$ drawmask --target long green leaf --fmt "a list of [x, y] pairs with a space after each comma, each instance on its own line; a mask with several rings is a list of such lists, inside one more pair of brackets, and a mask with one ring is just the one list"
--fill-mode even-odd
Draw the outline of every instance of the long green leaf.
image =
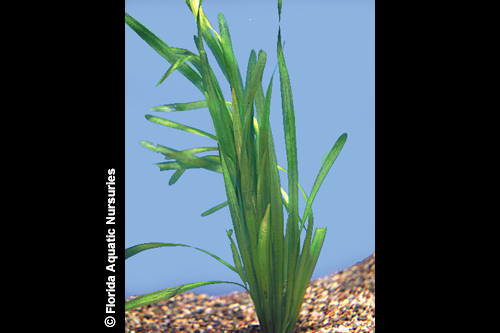
[[252, 49], [250, 53], [249, 60], [247, 65], [247, 69], [245, 85], [245, 99], [246, 97], [246, 92], [251, 83], [252, 75], [254, 66], [257, 64], [257, 57], [255, 52], [256, 51]]
[[246, 276], [241, 260], [240, 256], [233, 240], [232, 237], [233, 230], [231, 228], [227, 233], [229, 239], [231, 244], [230, 244], [234, 262], [235, 263], [235, 267], [241, 279], [245, 285], [247, 284], [247, 280]]
[[224, 155], [222, 155], [221, 160], [223, 169], [224, 181], [229, 204], [230, 212], [234, 227], [239, 250], [240, 252], [246, 275], [246, 279], [252, 293], [258, 293], [258, 285], [256, 280], [255, 269], [253, 266], [252, 254], [252, 250], [244, 222], [244, 215], [242, 210], [241, 210], [239, 202], [231, 176], [226, 161], [228, 158]]
[[166, 243], [157, 243], [151, 242], [153, 243], [146, 243], [140, 244], [130, 247], [125, 250], [125, 259], [127, 259], [143, 251], [156, 248], [168, 246], [186, 246], [182, 244]]
[[[203, 46], [202, 35], [202, 12], [200, 7], [197, 11], [197, 19], [198, 35], [195, 39], [198, 50], [200, 53], [202, 76], [203, 82], [205, 88], [204, 93], [207, 103], [213, 122], [220, 149], [234, 162], [236, 157], [235, 155], [234, 140], [232, 133], [232, 129], [230, 116], [230, 112], [227, 112], [228, 108], [219, 85], [212, 70], [209, 65], [207, 56]], [[190, 8], [193, 10], [192, 5]]]
[[282, 4], [282, 0], [278, 0], [278, 7], [279, 21], [281, 20], [281, 14]]
[[169, 180], [169, 186], [175, 184], [185, 171], [186, 171], [187, 167], [181, 167], [175, 172]]
[[[199, 36], [194, 39], [201, 38], [201, 35], [209, 47], [225, 77], [229, 82], [229, 77], [227, 72], [223, 53], [221, 45], [221, 37], [213, 28], [203, 12], [199, 0], [185, 0], [188, 6], [192, 12], [196, 20], [197, 24], [199, 23], [200, 30]], [[215, 35], [215, 38], [212, 33], [212, 31]]]
[[308, 215], [311, 209], [314, 200], [316, 196], [319, 189], [336, 159], [344, 145], [347, 139], [347, 134], [345, 133], [339, 137], [330, 151], [326, 157], [316, 179], [310, 194], [309, 199], [307, 199], [306, 207], [304, 213], [302, 224], [303, 227], [305, 219]]
[[171, 66], [167, 71], [162, 77], [155, 87], [157, 87], [171, 74], [183, 64], [183, 63], [191, 58], [190, 56], [185, 56], [187, 57], [182, 57], [180, 58], [173, 64]]
[[[177, 159], [175, 158], [184, 159], [189, 159], [193, 157], [193, 154], [210, 151], [218, 151], [218, 147], [201, 147], [188, 149], [180, 151], [166, 147], [161, 145], [155, 146], [150, 142], [146, 141], [140, 141], [140, 144], [144, 147], [155, 152], [161, 153], [165, 155], [167, 159]], [[207, 156], [197, 157], [209, 160], [220, 164], [220, 159], [219, 155], [205, 155]]]
[[[251, 239], [252, 243], [256, 243], [256, 239], [251, 235], [256, 235], [259, 229], [259, 225], [261, 217], [257, 213], [257, 200], [256, 195], [258, 179], [257, 170], [261, 166], [256, 163], [261, 159], [257, 156], [259, 143], [255, 141], [259, 134], [255, 134], [253, 101], [259, 88], [262, 89], [262, 76], [266, 61], [266, 54], [261, 49], [257, 63], [253, 67], [249, 74], [250, 78], [246, 77], [249, 82], [244, 91], [245, 100], [242, 108], [243, 114], [243, 147], [246, 147], [242, 151], [241, 176], [242, 188], [249, 189], [243, 192], [245, 194], [243, 198], [246, 222], [250, 231]], [[252, 66], [251, 60], [249, 65]]]
[[[298, 225], [299, 216], [298, 215], [298, 170], [296, 140], [295, 118], [290, 81], [284, 58], [281, 40], [281, 32], [279, 29], [278, 38], [278, 61], [280, 76], [280, 84], [282, 100], [282, 106], [284, 127], [287, 158], [288, 180], [288, 191], [289, 199], [288, 208], [289, 214], [286, 229], [286, 239], [287, 243], [285, 251], [285, 260], [287, 260], [287, 267], [286, 280], [288, 287], [294, 290], [295, 286], [296, 272], [299, 257], [300, 245], [300, 237]], [[289, 313], [292, 310], [293, 304], [292, 292], [287, 292], [285, 298], [285, 313]]]
[[145, 115], [146, 119], [151, 122], [159, 124], [180, 130], [181, 130], [195, 134], [196, 134], [210, 138], [217, 141], [217, 137], [211, 134], [201, 130], [188, 126], [171, 121], [163, 118], [151, 115]]
[[[198, 166], [192, 165], [184, 163], [177, 161], [168, 161], [170, 162], [165, 162], [155, 163], [160, 169], [160, 171], [186, 169], [197, 168], [201, 168]], [[209, 160], [216, 163], [216, 164], [220, 166], [220, 156], [218, 155], [207, 155], [207, 156], [200, 157], [205, 160]], [[207, 170], [214, 171], [220, 173], [222, 173], [222, 171], [220, 167], [218, 167], [214, 168], [211, 164], [210, 168], [206, 168]]]
[[243, 101], [243, 83], [238, 64], [233, 52], [232, 44], [231, 40], [228, 26], [226, 21], [222, 13], [219, 13], [218, 17], [220, 34], [221, 40], [221, 46], [223, 51], [226, 69], [228, 73], [230, 86], [235, 90], [238, 101]]
[[220, 204], [208, 210], [201, 214], [201, 216], [205, 217], [227, 206], [228, 204], [227, 200], [226, 202]]
[[239, 104], [234, 89], [231, 89], [232, 99], [232, 104], [233, 106], [232, 111], [233, 121], [232, 121], [234, 136], [234, 140], [238, 165], [241, 170], [242, 163], [242, 157], [243, 137], [243, 133], [241, 117], [239, 110]]
[[298, 168], [297, 153], [296, 134], [295, 117], [290, 80], [283, 53], [281, 42], [281, 33], [279, 29], [278, 40], [278, 59], [280, 75], [280, 83], [282, 99], [282, 106], [287, 159], [288, 180], [290, 213], [290, 217], [292, 221], [298, 221]]
[[326, 228], [317, 228], [314, 233], [312, 243], [309, 252], [309, 254], [306, 258], [307, 261], [303, 277], [300, 282], [295, 288], [294, 293], [294, 299], [295, 301], [290, 311], [290, 315], [288, 323], [287, 332], [292, 332], [294, 327], [296, 326], [296, 319], [298, 318], [301, 308], [301, 304], [310, 280], [318, 259], [324, 240], [326, 233]]
[[234, 266], [231, 265], [219, 257], [213, 254], [208, 251], [195, 247], [183, 244], [171, 243], [162, 243], [156, 242], [158, 243], [145, 243], [136, 245], [126, 249], [125, 252], [125, 260], [137, 254], [146, 250], [162, 247], [189, 247], [205, 253], [209, 255], [225, 265], [229, 268], [235, 272], [237, 272]]
[[270, 205], [268, 205], [263, 219], [260, 226], [257, 254], [259, 271], [259, 280], [261, 287], [261, 302], [263, 307], [269, 304], [272, 296], [271, 293], [271, 274], [270, 273], [274, 271], [271, 266], [270, 233], [270, 224], [269, 215]]
[[[165, 155], [167, 159], [178, 159], [179, 168], [189, 167], [192, 168], [203, 168], [212, 171], [220, 173], [221, 171], [221, 161], [209, 156], [205, 157], [199, 157], [194, 155], [188, 150], [183, 151], [179, 151], [163, 146], [159, 144], [155, 147], [151, 142], [145, 141], [141, 141], [140, 144], [144, 147], [155, 152]], [[160, 168], [171, 169], [172, 165], [164, 165], [161, 163], [159, 163]]]
[[[154, 107], [150, 109], [151, 111], [166, 112], [186, 111], [198, 109], [203, 108], [207, 108], [208, 106], [206, 100], [202, 100], [202, 101], [191, 102], [187, 103], [174, 103], [161, 105]], [[232, 104], [232, 103], [226, 101], [226, 105], [231, 108]]]
[[262, 79], [263, 73], [266, 63], [267, 57], [264, 51], [260, 50], [259, 54], [258, 61], [252, 70], [251, 77], [249, 84], [245, 87], [246, 93], [246, 97], [245, 106], [246, 110], [252, 106], [252, 102], [258, 89], [262, 87]]
[[[278, 172], [277, 161], [272, 133], [269, 122], [270, 104], [271, 95], [273, 80], [272, 76], [265, 97], [262, 101], [263, 91], [257, 90], [256, 101], [261, 98], [261, 102], [256, 102], [257, 105], [261, 104], [263, 109], [260, 115], [259, 142], [259, 151], [261, 155], [261, 165], [264, 164], [265, 174], [262, 181], [265, 184], [259, 190], [260, 194], [268, 190], [268, 197], [260, 206], [260, 210], [265, 207], [266, 202], [270, 204], [270, 229], [271, 261], [272, 273], [270, 274], [271, 278], [271, 285], [274, 293], [271, 300], [271, 306], [279, 311], [275, 313], [273, 318], [276, 332], [281, 332], [282, 327], [283, 307], [283, 291], [286, 281], [286, 271], [287, 263], [285, 258], [284, 237], [284, 220], [282, 203], [280, 178]], [[258, 215], [262, 217], [262, 210]]]
[[156, 303], [160, 301], [165, 300], [195, 288], [207, 285], [214, 284], [225, 283], [234, 284], [242, 287], [246, 289], [246, 287], [238, 283], [226, 281], [208, 281], [202, 282], [191, 283], [175, 287], [168, 288], [160, 290], [140, 296], [129, 301], [125, 303], [125, 311], [127, 311], [140, 307], [151, 304]]
[[155, 107], [151, 108], [151, 111], [158, 111], [165, 112], [180, 111], [193, 110], [207, 107], [207, 104], [205, 100], [193, 102], [185, 103], [176, 103], [160, 105]]
[[[177, 55], [175, 51], [142, 24], [127, 13], [125, 13], [125, 23], [131, 28], [160, 55], [172, 64], [176, 63], [182, 56]], [[199, 73], [198, 73], [191, 67], [187, 63], [183, 63], [178, 69], [181, 73], [197, 87], [200, 91], [204, 91], [203, 83]]]
[[324, 241], [326, 234], [327, 228], [317, 228], [314, 233], [313, 239], [311, 244], [310, 253], [310, 258], [307, 263], [308, 265], [307, 270], [308, 270], [307, 274], [309, 275], [309, 280], [313, 272], [320, 254]]
[[305, 238], [300, 256], [299, 262], [297, 270], [297, 278], [294, 285], [291, 285], [289, 292], [292, 293], [292, 302], [289, 306], [289, 310], [285, 315], [285, 322], [287, 326], [294, 326], [296, 323], [295, 310], [299, 307], [303, 300], [304, 294], [302, 294], [302, 286], [310, 281], [310, 277], [307, 270], [308, 264], [310, 260], [310, 250], [312, 233], [313, 225], [313, 216], [311, 211], [309, 218], [308, 226]]

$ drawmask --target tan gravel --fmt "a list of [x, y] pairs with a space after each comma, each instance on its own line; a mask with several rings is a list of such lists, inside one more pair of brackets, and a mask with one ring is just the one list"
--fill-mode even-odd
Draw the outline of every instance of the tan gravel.
[[[294, 333], [305, 332], [318, 332], [322, 333], [351, 332], [356, 333], [375, 332], [375, 252], [362, 261], [346, 269], [312, 281], [307, 289], [298, 322]], [[186, 292], [171, 299], [126, 312], [125, 317], [125, 332], [131, 333], [146, 332], [157, 332], [210, 333], [215, 332], [240, 333], [261, 332], [251, 299], [246, 292], [235, 292], [228, 295], [217, 297], [210, 297], [205, 294], [198, 294], [191, 292]]]

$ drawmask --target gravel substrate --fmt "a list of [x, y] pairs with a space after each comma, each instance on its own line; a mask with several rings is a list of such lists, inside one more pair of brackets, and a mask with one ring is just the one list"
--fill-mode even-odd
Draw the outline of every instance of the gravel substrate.
[[[298, 322], [294, 333], [305, 332], [332, 332], [375, 332], [375, 252], [373, 254], [349, 268], [312, 281], [307, 289]], [[198, 295], [192, 292], [186, 292], [171, 299], [125, 312], [126, 333], [157, 332], [210, 333], [214, 332], [235, 333], [261, 333], [252, 301], [246, 292], [235, 292], [228, 295], [217, 297], [210, 297], [205, 294]]]

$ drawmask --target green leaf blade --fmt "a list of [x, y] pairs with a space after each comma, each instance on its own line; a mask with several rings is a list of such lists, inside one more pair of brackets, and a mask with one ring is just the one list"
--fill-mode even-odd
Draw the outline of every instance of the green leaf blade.
[[179, 151], [159, 144], [155, 147], [151, 142], [145, 141], [141, 141], [140, 144], [144, 147], [155, 152], [163, 154], [168, 159], [174, 159], [178, 161], [174, 162], [169, 162], [157, 163], [156, 165], [160, 167], [160, 171], [177, 169], [176, 170], [192, 168], [203, 168], [218, 173], [222, 173], [222, 169], [219, 156], [215, 155], [200, 157], [193, 155], [195, 153], [213, 150], [217, 150], [217, 147], [204, 147], [189, 149], [183, 151]]
[[218, 17], [220, 34], [221, 40], [221, 46], [223, 53], [227, 72], [230, 85], [235, 90], [238, 101], [243, 101], [243, 83], [241, 75], [237, 61], [234, 55], [233, 49], [228, 26], [223, 14], [219, 13]]
[[311, 210], [312, 204], [319, 190], [319, 189], [340, 152], [345, 144], [347, 137], [347, 133], [344, 133], [339, 137], [330, 151], [324, 160], [323, 164], [318, 174], [308, 199], [306, 205], [303, 218], [302, 225], [304, 224], [306, 218]]
[[164, 289], [160, 290], [140, 296], [129, 301], [125, 303], [125, 311], [129, 311], [136, 308], [159, 302], [160, 301], [168, 299], [187, 291], [199, 287], [212, 284], [216, 284], [225, 283], [234, 284], [242, 287], [246, 289], [246, 287], [238, 283], [227, 281], [207, 281], [201, 282], [191, 283], [179, 286]]
[[186, 171], [187, 167], [183, 167], [185, 168], [179, 168], [172, 176], [169, 181], [169, 186], [171, 186], [175, 184], [185, 171]]
[[[135, 32], [159, 54], [171, 64], [175, 64], [181, 57], [170, 47], [141, 23], [125, 12], [125, 23]], [[201, 91], [204, 91], [203, 83], [200, 74], [185, 62], [178, 67], [179, 71]]]
[[279, 21], [281, 20], [281, 16], [282, 4], [282, 0], [278, 0], [278, 7]]
[[163, 243], [153, 242], [151, 243], [146, 243], [140, 244], [130, 247], [125, 250], [125, 259], [127, 259], [137, 254], [146, 250], [162, 247], [173, 246], [181, 246], [188, 247], [188, 246], [183, 244], [167, 243]]
[[[287, 158], [288, 182], [288, 194], [289, 196], [288, 209], [289, 214], [286, 226], [286, 238], [285, 260], [287, 261], [286, 274], [286, 282], [289, 288], [295, 289], [296, 281], [296, 271], [299, 258], [300, 244], [300, 236], [298, 224], [299, 219], [298, 208], [298, 168], [296, 138], [295, 117], [290, 80], [284, 57], [281, 41], [281, 32], [279, 29], [278, 38], [278, 62], [280, 77], [280, 84], [282, 100], [282, 106], [286, 148]], [[287, 292], [285, 296], [285, 314], [291, 311], [293, 304], [292, 292]]]
[[159, 117], [151, 115], [145, 115], [146, 119], [151, 122], [162, 125], [170, 127], [176, 129], [203, 136], [210, 138], [217, 141], [217, 137], [211, 134], [201, 130], [188, 126], [175, 122]]
[[271, 276], [274, 271], [273, 267], [271, 267], [270, 233], [270, 226], [269, 215], [270, 205], [268, 205], [264, 217], [261, 222], [259, 234], [257, 254], [257, 262], [259, 273], [258, 272], [261, 295], [260, 300], [263, 308], [269, 307], [271, 299], [274, 295], [271, 295]]
[[281, 34], [279, 30], [278, 41], [278, 60], [280, 76], [280, 84], [282, 100], [282, 105], [284, 128], [286, 148], [287, 158], [288, 186], [289, 190], [288, 193], [289, 197], [290, 217], [293, 221], [298, 221], [298, 164], [297, 153], [296, 134], [295, 115], [290, 80], [284, 57], [281, 41]]
[[231, 265], [219, 257], [215, 255], [208, 251], [195, 247], [183, 244], [173, 243], [163, 243], [158, 242], [154, 243], [144, 243], [133, 246], [125, 250], [125, 260], [137, 254], [146, 250], [163, 247], [188, 247], [193, 248], [206, 254], [207, 254], [223, 264], [235, 272], [237, 272], [234, 266]]
[[214, 213], [215, 212], [229, 205], [227, 201], [225, 202], [220, 204], [208, 210], [201, 214], [202, 217], [204, 217]]
[[183, 64], [183, 63], [191, 58], [190, 56], [185, 56], [187, 57], [181, 57], [173, 64], [171, 66], [167, 71], [162, 77], [155, 87], [157, 87], [171, 74]]
[[232, 238], [232, 235], [233, 231], [231, 228], [227, 233], [229, 239], [231, 244], [230, 244], [233, 257], [233, 262], [234, 260], [236, 270], [238, 273], [241, 279], [245, 285], [247, 284], [247, 280], [246, 276], [241, 260], [241, 258], [234, 242]]
[[164, 112], [168, 112], [185, 111], [198, 109], [207, 107], [207, 103], [205, 99], [201, 101], [192, 102], [186, 103], [173, 103], [169, 104], [159, 105], [150, 109], [152, 111]]

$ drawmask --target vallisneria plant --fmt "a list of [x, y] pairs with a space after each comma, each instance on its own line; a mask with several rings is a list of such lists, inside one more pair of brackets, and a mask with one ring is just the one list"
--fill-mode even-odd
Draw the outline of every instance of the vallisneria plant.
[[[251, 296], [263, 333], [291, 333], [295, 328], [306, 289], [313, 273], [325, 238], [326, 228], [316, 228], [313, 234], [313, 221], [312, 204], [322, 183], [345, 143], [348, 134], [342, 134], [326, 156], [309, 196], [305, 194], [298, 182], [298, 171], [295, 120], [290, 81], [284, 57], [280, 29], [278, 33], [277, 49], [287, 161], [288, 194], [281, 188], [279, 169], [285, 170], [278, 166], [269, 119], [271, 94], [273, 83], [272, 77], [265, 93], [262, 86], [262, 77], [267, 58], [265, 52], [261, 50], [257, 58], [255, 51], [251, 50], [244, 82], [234, 55], [227, 22], [222, 14], [218, 15], [219, 32], [215, 31], [203, 12], [200, 0], [185, 0], [196, 21], [198, 34], [194, 39], [199, 55], [184, 49], [169, 46], [131, 16], [125, 13], [125, 21], [138, 35], [172, 65], [157, 84], [164, 81], [173, 71], [178, 70], [200, 90], [205, 99], [195, 102], [160, 105], [151, 109], [160, 112], [186, 111], [208, 107], [215, 130], [215, 135], [153, 115], [145, 115], [148, 121], [211, 138], [216, 142], [213, 147], [201, 147], [181, 151], [144, 141], [140, 142], [144, 147], [165, 156], [166, 162], [156, 163], [161, 170], [176, 170], [168, 184], [173, 185], [187, 169], [202, 168], [223, 174], [227, 201], [203, 213], [205, 217], [229, 204], [236, 242], [233, 239], [233, 229], [227, 231], [233, 258], [234, 266], [206, 250], [194, 248], [211, 256], [238, 274], [242, 282], [216, 281], [197, 282], [161, 290], [140, 296], [127, 302], [125, 306], [126, 311], [163, 300], [200, 286], [218, 283], [233, 283], [246, 289]], [[203, 41], [209, 47], [230, 86], [231, 99], [227, 102], [209, 63]], [[144, 243], [125, 249], [126, 259], [145, 250], [169, 246], [189, 246], [184, 244], [168, 243]], [[304, 214], [299, 215], [299, 187], [305, 197], [306, 203]], [[306, 232], [302, 247], [299, 240], [302, 230]], [[196, 156], [205, 152], [219, 152], [214, 155]], [[278, 0], [278, 12], [281, 19], [281, 0]], [[288, 214], [285, 223], [283, 204]]]

